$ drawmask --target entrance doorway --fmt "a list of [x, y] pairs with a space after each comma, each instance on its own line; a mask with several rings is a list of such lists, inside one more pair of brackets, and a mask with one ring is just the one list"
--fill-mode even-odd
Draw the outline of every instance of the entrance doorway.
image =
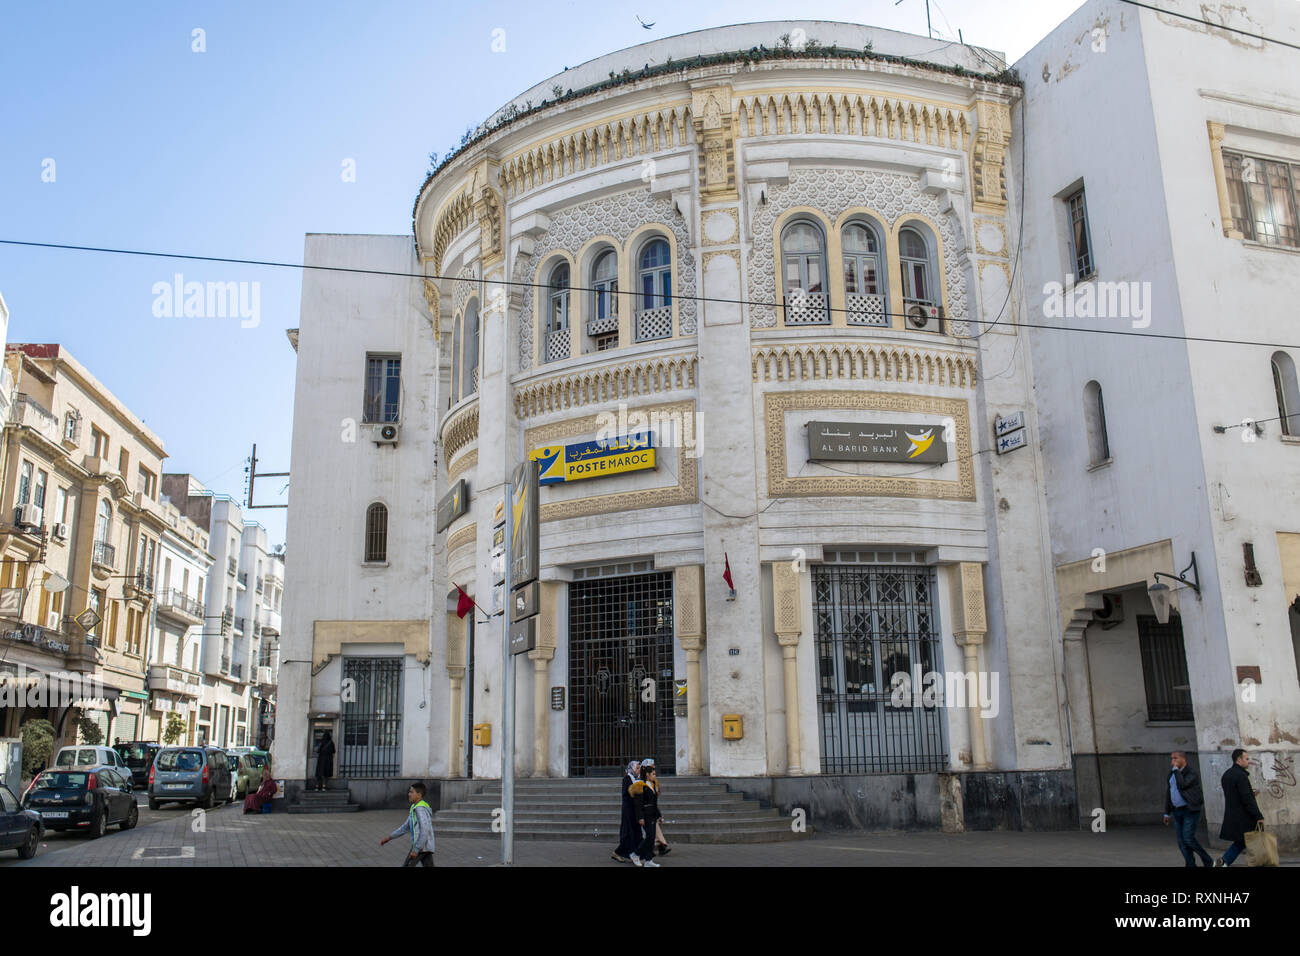
[[569, 587], [569, 776], [620, 776], [629, 760], [654, 757], [659, 774], [675, 773], [675, 740], [673, 706], [673, 586], [671, 573], [653, 573], [573, 582]]
[[344, 659], [343, 675], [345, 691], [342, 704], [342, 743], [338, 753], [337, 773], [341, 777], [362, 777], [395, 776], [400, 769], [402, 699], [401, 676], [403, 659], [395, 657], [377, 658], [349, 658]]

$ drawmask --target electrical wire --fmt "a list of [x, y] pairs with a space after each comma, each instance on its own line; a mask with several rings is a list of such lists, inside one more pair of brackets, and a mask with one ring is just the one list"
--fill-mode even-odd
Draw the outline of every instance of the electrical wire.
[[[189, 260], [281, 268], [362, 274], [436, 281], [477, 281], [458, 277], [385, 270], [377, 270], [248, 259], [146, 251], [5, 239], [0, 239], [0, 245], [5, 245]], [[1255, 346], [1276, 349], [1300, 349], [1300, 343], [1265, 342], [1152, 332], [1064, 326], [1039, 323], [1005, 321], [1000, 323], [1009, 327], [1053, 331], [1073, 332], [1223, 345]], [[782, 301], [764, 301], [718, 297], [678, 295], [674, 297], [691, 301], [779, 308], [786, 307]], [[504, 279], [492, 281], [492, 285], [547, 289], [547, 284]], [[594, 287], [569, 286], [565, 289], [570, 292], [595, 292]], [[825, 306], [827, 312], [850, 313], [858, 310]], [[885, 316], [907, 318], [906, 313], [882, 312]], [[620, 290], [616, 294], [634, 296], [640, 294], [634, 290]]]
[[1120, 0], [1124, 2], [1159, 14], [1183, 19], [1202, 24], [1208, 27], [1238, 34], [1263, 41], [1295, 49], [1300, 51], [1300, 44], [1293, 43], [1213, 22], [1187, 14], [1176, 11], [1164, 9], [1136, 0]]

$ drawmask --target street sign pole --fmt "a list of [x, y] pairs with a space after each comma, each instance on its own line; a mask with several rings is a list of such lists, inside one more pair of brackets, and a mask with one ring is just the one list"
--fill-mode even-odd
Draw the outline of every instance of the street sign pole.
[[514, 811], [514, 773], [515, 739], [514, 728], [515, 706], [515, 667], [509, 639], [511, 590], [513, 515], [512, 485], [508, 480], [505, 486], [505, 514], [506, 518], [504, 603], [502, 616], [502, 650], [505, 658], [504, 665], [503, 763], [502, 774], [503, 820], [502, 864], [510, 867], [513, 861]]

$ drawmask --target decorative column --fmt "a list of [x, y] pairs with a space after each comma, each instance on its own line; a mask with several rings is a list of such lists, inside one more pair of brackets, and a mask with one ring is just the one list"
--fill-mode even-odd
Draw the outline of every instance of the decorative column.
[[674, 616], [678, 639], [685, 653], [687, 662], [688, 763], [686, 775], [700, 775], [704, 774], [703, 761], [700, 677], [700, 654], [704, 646], [704, 617], [702, 605], [703, 583], [703, 566], [685, 566], [675, 569], [675, 593]]
[[[950, 575], [952, 612], [954, 623], [954, 638], [963, 651], [965, 672], [976, 676], [975, 686], [979, 687], [979, 648], [983, 643], [987, 625], [981, 564], [963, 561]], [[990, 768], [986, 752], [983, 719], [980, 707], [979, 694], [975, 692], [968, 701], [968, 714], [973, 770], [986, 770]]]
[[802, 630], [799, 580], [798, 575], [790, 561], [781, 561], [772, 564], [774, 628], [783, 656], [787, 751], [787, 774], [802, 775], [796, 654]]
[[1224, 124], [1208, 120], [1207, 127], [1210, 141], [1212, 165], [1220, 211], [1221, 225], [1224, 236], [1233, 239], [1244, 239], [1243, 234], [1235, 228], [1232, 213], [1222, 152], [1222, 147], [1225, 134]]
[[462, 714], [463, 684], [466, 668], [465, 623], [453, 613], [447, 613], [447, 635], [446, 664], [450, 682], [449, 725], [448, 750], [449, 760], [448, 777], [462, 777], [462, 751], [463, 739]]
[[549, 665], [556, 652], [559, 627], [559, 599], [563, 582], [547, 581], [539, 583], [540, 598], [536, 647], [526, 655], [534, 664], [533, 722], [534, 726], [533, 777], [549, 777], [549, 708], [547, 703], [549, 682]]

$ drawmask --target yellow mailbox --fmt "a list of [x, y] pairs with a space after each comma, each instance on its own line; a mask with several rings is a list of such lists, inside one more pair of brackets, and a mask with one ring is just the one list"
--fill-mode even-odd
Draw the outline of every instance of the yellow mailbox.
[[475, 746], [484, 747], [489, 747], [491, 743], [491, 725], [487, 723], [479, 724], [473, 726], [473, 742]]
[[734, 740], [742, 739], [743, 735], [743, 724], [741, 715], [730, 714], [722, 716], [723, 728], [723, 739]]

